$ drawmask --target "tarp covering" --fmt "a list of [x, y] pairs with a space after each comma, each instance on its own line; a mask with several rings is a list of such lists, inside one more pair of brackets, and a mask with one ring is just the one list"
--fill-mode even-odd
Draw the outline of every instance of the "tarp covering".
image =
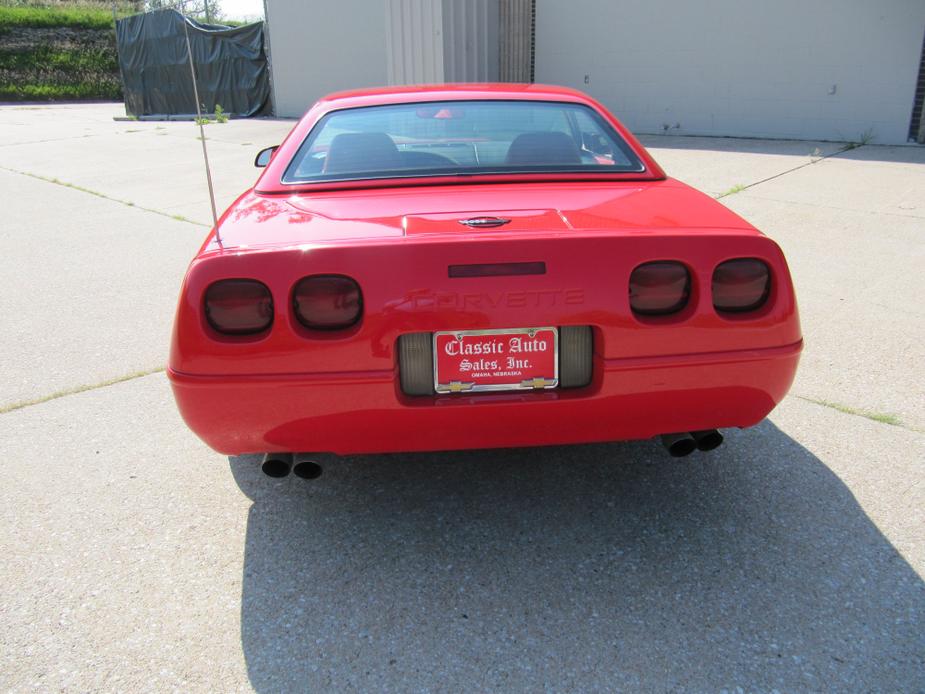
[[175, 10], [166, 9], [132, 16], [116, 21], [117, 44], [123, 83], [126, 112], [134, 116], [179, 115], [195, 115], [196, 108], [183, 22], [188, 26], [191, 50], [196, 70], [198, 91], [203, 115], [213, 113], [217, 104], [227, 113], [238, 116], [268, 115], [271, 111], [268, 61], [264, 46], [264, 24], [260, 22], [236, 28], [200, 23], [185, 17]]

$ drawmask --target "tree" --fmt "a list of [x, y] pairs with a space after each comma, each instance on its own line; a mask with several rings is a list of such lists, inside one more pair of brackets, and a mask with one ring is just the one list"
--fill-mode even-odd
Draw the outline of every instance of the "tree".
[[219, 21], [222, 15], [219, 0], [146, 0], [145, 4], [148, 11], [162, 9], [175, 9], [183, 14], [206, 22]]

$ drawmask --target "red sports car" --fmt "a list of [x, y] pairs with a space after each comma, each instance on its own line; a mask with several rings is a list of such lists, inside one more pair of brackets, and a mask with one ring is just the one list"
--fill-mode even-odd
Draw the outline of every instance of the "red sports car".
[[255, 163], [266, 168], [256, 183], [226, 210], [190, 266], [180, 294], [168, 372], [184, 420], [211, 448], [226, 454], [263, 453], [268, 474], [317, 476], [319, 456], [542, 445], [661, 437], [673, 456], [713, 448], [723, 440], [718, 428], [756, 425], [783, 399], [795, 375], [802, 342], [793, 287], [778, 245], [713, 199], [667, 176], [635, 138], [601, 105], [578, 91], [551, 86], [484, 84], [375, 89], [334, 94], [314, 104], [279, 147], [261, 151]]

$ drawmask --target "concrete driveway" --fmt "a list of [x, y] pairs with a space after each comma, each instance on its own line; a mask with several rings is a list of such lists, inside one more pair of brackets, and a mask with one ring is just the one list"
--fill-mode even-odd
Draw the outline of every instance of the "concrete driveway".
[[[0, 690], [201, 691], [925, 691], [925, 399], [925, 311], [921, 304], [925, 257], [925, 149], [748, 140], [663, 137], [643, 138], [669, 173], [717, 196], [783, 245], [795, 276], [807, 346], [791, 396], [760, 427], [730, 435], [715, 453], [672, 461], [654, 442], [348, 459], [315, 482], [265, 479], [251, 457], [227, 459], [209, 450], [185, 429], [175, 410], [163, 372], [174, 302], [185, 266], [207, 231], [209, 214], [196, 127], [189, 123], [113, 122], [121, 105], [0, 106], [0, 268], [2, 272], [0, 358]], [[206, 126], [221, 207], [254, 180], [253, 155], [288, 132], [288, 122], [245, 121]]]

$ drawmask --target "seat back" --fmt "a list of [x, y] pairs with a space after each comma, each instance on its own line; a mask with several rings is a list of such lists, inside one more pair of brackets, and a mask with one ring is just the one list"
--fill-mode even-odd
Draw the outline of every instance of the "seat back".
[[335, 136], [331, 142], [324, 164], [324, 173], [352, 173], [356, 172], [390, 170], [400, 168], [399, 153], [394, 141], [385, 133], [373, 132], [371, 133], [341, 133]]
[[580, 164], [581, 160], [580, 152], [573, 139], [563, 132], [542, 131], [521, 134], [514, 139], [509, 148], [506, 158], [506, 165], [541, 165], [548, 164], [557, 165]]

